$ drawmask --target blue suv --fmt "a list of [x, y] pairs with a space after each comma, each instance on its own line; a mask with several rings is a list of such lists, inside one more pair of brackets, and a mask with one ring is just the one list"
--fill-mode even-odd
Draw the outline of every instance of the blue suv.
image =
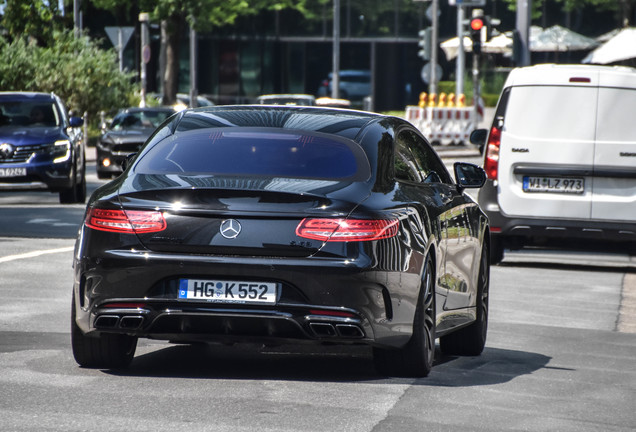
[[53, 93], [19, 92], [0, 92], [0, 190], [48, 190], [59, 194], [60, 203], [82, 203], [86, 200], [85, 153], [82, 131], [83, 120], [78, 117], [70, 117], [61, 99]]

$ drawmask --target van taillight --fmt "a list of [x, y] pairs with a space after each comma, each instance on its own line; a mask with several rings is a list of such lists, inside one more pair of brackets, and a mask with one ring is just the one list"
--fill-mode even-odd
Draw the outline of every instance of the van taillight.
[[486, 153], [484, 165], [484, 169], [489, 179], [496, 180], [498, 175], [498, 167], [500, 147], [501, 130], [493, 126], [490, 132], [486, 148]]

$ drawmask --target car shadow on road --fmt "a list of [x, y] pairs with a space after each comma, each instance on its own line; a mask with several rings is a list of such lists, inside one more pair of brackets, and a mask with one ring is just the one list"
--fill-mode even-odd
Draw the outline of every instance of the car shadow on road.
[[435, 366], [428, 378], [414, 380], [410, 378], [389, 378], [378, 374], [374, 367], [371, 349], [365, 346], [299, 346], [261, 347], [243, 344], [232, 346], [210, 344], [174, 345], [136, 356], [127, 370], [108, 370], [104, 373], [120, 376], [130, 376], [178, 378], [256, 380], [314, 381], [319, 382], [345, 382], [386, 381], [431, 386], [470, 386], [487, 385], [507, 382], [518, 376], [532, 373], [546, 366], [551, 358], [540, 354], [494, 348], [486, 348], [481, 356], [470, 357], [445, 356], [437, 349]]

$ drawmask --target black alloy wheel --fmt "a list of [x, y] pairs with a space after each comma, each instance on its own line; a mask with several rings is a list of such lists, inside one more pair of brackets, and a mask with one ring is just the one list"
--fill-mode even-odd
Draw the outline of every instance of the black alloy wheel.
[[487, 334], [489, 306], [489, 283], [490, 271], [489, 250], [485, 243], [481, 255], [478, 281], [476, 311], [476, 320], [468, 326], [440, 338], [440, 348], [443, 353], [450, 355], [477, 356], [481, 354], [485, 346]]
[[432, 258], [428, 255], [422, 279], [422, 283], [413, 325], [413, 335], [407, 344], [402, 349], [388, 349], [374, 348], [374, 361], [378, 372], [383, 375], [406, 377], [426, 377], [432, 369], [435, 352], [435, 332], [436, 324], [434, 275]]

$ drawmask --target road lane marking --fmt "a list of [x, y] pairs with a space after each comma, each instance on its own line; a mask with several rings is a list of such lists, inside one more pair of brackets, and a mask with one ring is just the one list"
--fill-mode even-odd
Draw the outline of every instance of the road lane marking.
[[32, 258], [48, 254], [59, 253], [70, 252], [74, 250], [74, 246], [69, 246], [71, 247], [57, 248], [56, 249], [40, 250], [34, 251], [22, 254], [11, 255], [3, 257], [0, 257], [0, 263], [13, 261], [16, 260]]
[[624, 276], [621, 297], [621, 301], [617, 326], [617, 331], [627, 333], [636, 333], [636, 274], [632, 273], [626, 273]]

